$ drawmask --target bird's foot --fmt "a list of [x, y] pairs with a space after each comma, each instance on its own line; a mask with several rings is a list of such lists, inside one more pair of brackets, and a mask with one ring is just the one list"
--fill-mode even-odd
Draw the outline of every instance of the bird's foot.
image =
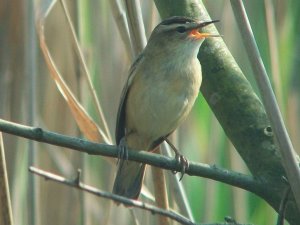
[[[181, 154], [177, 153], [175, 156], [176, 161], [177, 161], [181, 168], [180, 173], [181, 171], [181, 176], [179, 180], [180, 181], [181, 181], [186, 171], [189, 167], [189, 161]], [[178, 173], [176, 172], [178, 171], [173, 171], [174, 174]]]
[[[179, 151], [166, 137], [165, 140], [174, 152], [175, 154], [175, 158], [178, 163], [179, 164], [181, 168], [180, 173], [181, 171], [181, 176], [179, 180], [180, 181], [181, 181], [186, 171], [189, 167], [189, 162]], [[178, 173], [176, 172], [178, 171], [173, 171], [174, 174]]]
[[117, 158], [118, 156], [117, 164], [119, 164], [120, 160], [124, 160], [127, 161], [128, 159], [128, 151], [126, 143], [126, 140], [124, 136], [120, 141], [119, 145], [118, 146], [118, 154]]

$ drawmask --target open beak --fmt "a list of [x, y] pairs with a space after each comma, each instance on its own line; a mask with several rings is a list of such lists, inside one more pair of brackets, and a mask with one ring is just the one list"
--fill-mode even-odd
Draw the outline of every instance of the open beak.
[[202, 28], [213, 23], [219, 22], [219, 20], [211, 20], [213, 21], [202, 22], [198, 24], [194, 24], [194, 25], [188, 28], [188, 29], [192, 31], [190, 31], [189, 36], [196, 39], [200, 39], [208, 37], [220, 37], [222, 36], [218, 34], [202, 33], [200, 30], [200, 28]]

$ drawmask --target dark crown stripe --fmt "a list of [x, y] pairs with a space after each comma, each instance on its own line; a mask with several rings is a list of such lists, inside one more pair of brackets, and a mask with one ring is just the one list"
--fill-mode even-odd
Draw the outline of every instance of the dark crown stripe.
[[198, 22], [197, 21], [188, 17], [178, 16], [175, 16], [168, 18], [162, 21], [159, 25], [165, 25], [178, 24], [182, 24], [194, 22]]

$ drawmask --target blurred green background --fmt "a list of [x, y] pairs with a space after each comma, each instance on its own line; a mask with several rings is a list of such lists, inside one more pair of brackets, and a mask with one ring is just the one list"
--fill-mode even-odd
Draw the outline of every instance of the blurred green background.
[[[33, 163], [36, 167], [72, 178], [76, 175], [77, 168], [83, 168], [83, 182], [108, 191], [112, 189], [115, 166], [101, 157], [89, 156], [45, 144], [37, 144], [35, 152], [27, 140], [4, 134], [4, 140], [14, 221], [23, 225], [32, 224], [33, 218], [40, 224], [133, 224], [130, 210], [123, 207], [117, 207], [109, 201], [86, 194], [73, 189], [38, 178], [34, 181], [26, 168]], [[49, 130], [73, 136], [81, 136], [69, 109], [50, 76], [39, 48], [38, 38], [35, 30], [37, 2], [12, 0], [2, 0], [0, 4], [0, 82], [0, 116], [5, 119], [24, 124], [35, 124]], [[299, 136], [300, 121], [299, 106], [300, 20], [300, 2], [295, 0], [253, 0], [244, 2], [260, 52], [270, 78], [295, 148], [299, 150], [300, 145]], [[68, 6], [81, 46], [107, 121], [113, 135], [120, 93], [131, 62], [112, 15], [109, 1], [97, 0], [73, 1], [67, 0]], [[266, 224], [275, 224], [276, 212], [262, 200], [248, 192], [206, 179], [197, 177], [190, 177], [185, 175], [183, 182], [196, 222], [206, 222], [223, 221], [225, 216], [231, 216], [241, 223]], [[245, 165], [226, 136], [204, 99], [200, 94], [193, 111], [175, 135], [176, 144], [184, 155], [190, 160], [211, 164], [249, 174]], [[70, 39], [66, 21], [60, 4], [56, 4], [46, 20], [45, 28], [47, 43], [56, 64], [67, 83], [93, 118], [97, 121], [95, 109]], [[228, 47], [255, 90], [257, 90], [252, 73], [231, 8], [229, 1], [224, 0], [204, 1], [211, 18], [222, 20], [216, 25]], [[161, 20], [153, 1], [142, 0], [141, 4], [147, 38], [154, 27]], [[134, 210], [141, 224], [156, 224], [155, 216], [140, 210]], [[36, 102], [34, 120], [30, 122], [30, 102]], [[152, 185], [147, 170], [146, 185], [152, 190]], [[32, 182], [37, 182], [36, 190], [32, 190]], [[34, 202], [38, 207], [34, 212]], [[33, 99], [30, 90], [35, 94]], [[37, 158], [32, 162], [33, 157]]]

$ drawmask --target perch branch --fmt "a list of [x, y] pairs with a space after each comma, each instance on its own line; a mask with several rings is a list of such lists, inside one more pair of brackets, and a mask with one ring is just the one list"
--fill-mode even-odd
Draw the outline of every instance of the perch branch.
[[[83, 152], [93, 155], [99, 155], [117, 158], [118, 156], [118, 147], [111, 145], [95, 143], [82, 139], [59, 134], [54, 132], [46, 131], [41, 128], [26, 126], [0, 119], [0, 131], [33, 140], [58, 146], [69, 148], [72, 150]], [[249, 176], [236, 172], [220, 168], [214, 165], [211, 166], [206, 164], [193, 162], [191, 160], [189, 168], [186, 170], [186, 174], [193, 176], [205, 177], [247, 190], [263, 198], [268, 194], [269, 190], [266, 190], [266, 185]], [[165, 156], [144, 151], [139, 151], [128, 149], [128, 160], [131, 160], [144, 163], [164, 169], [172, 171], [180, 171], [181, 167], [176, 160]]]

